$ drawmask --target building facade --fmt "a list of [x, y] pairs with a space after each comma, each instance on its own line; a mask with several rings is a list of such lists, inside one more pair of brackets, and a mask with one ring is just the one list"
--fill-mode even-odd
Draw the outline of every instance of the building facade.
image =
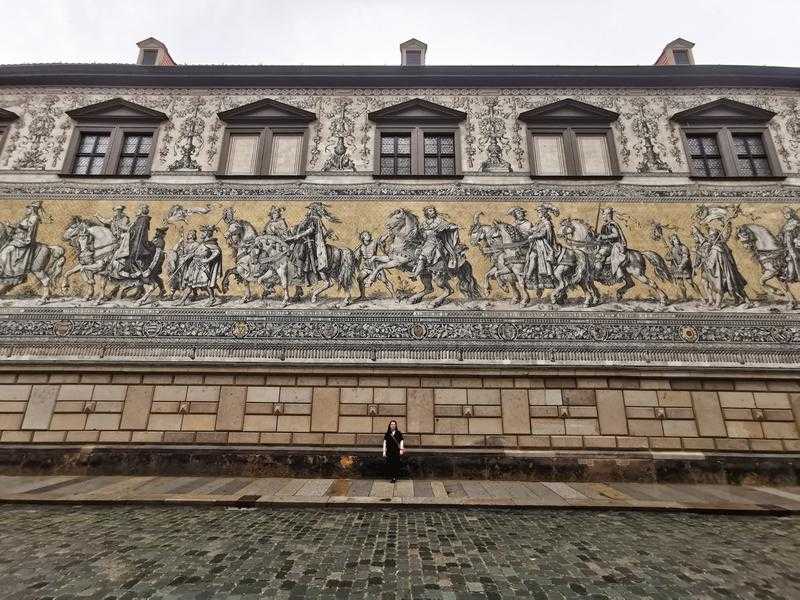
[[289, 449], [296, 454], [360, 457], [359, 450], [378, 446], [389, 419], [397, 419], [411, 447], [445, 458], [568, 456], [592, 466], [688, 454], [704, 462], [746, 456], [794, 466], [799, 451], [800, 221], [800, 68], [695, 65], [691, 43], [678, 39], [649, 67], [426, 67], [426, 45], [413, 39], [403, 44], [398, 67], [177, 66], [164, 45], [151, 38], [140, 43], [137, 64], [53, 64], [0, 66], [0, 441], [8, 453], [142, 450], [244, 452]]

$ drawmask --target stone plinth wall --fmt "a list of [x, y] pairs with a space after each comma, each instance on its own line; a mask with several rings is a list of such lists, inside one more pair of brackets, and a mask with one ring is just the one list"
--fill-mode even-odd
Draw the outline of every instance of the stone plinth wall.
[[612, 377], [515, 377], [297, 374], [217, 374], [0, 373], [0, 443], [185, 444], [379, 446], [389, 419], [397, 419], [409, 446], [435, 448], [484, 448], [800, 452], [800, 384], [794, 380], [766, 379], [708, 379]]

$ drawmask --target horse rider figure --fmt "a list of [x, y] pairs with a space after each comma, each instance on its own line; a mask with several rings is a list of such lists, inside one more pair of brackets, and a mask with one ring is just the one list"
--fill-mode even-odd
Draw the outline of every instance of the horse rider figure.
[[424, 240], [421, 246], [418, 258], [410, 279], [416, 279], [426, 268], [430, 268], [441, 260], [445, 260], [446, 268], [450, 270], [457, 269], [462, 262], [462, 248], [459, 243], [459, 227], [445, 219], [444, 215], [440, 215], [434, 206], [426, 206], [423, 210], [424, 219], [420, 226]]
[[539, 222], [531, 226], [526, 237], [531, 242], [526, 262], [525, 281], [534, 280], [537, 296], [541, 296], [543, 288], [548, 284], [552, 284], [554, 275], [553, 264], [555, 256], [556, 236], [555, 229], [550, 215], [559, 216], [559, 210], [550, 204], [541, 204], [536, 208], [539, 216]]
[[321, 280], [326, 280], [329, 269], [327, 249], [327, 239], [332, 237], [333, 233], [325, 225], [325, 220], [334, 223], [340, 222], [335, 216], [328, 211], [329, 206], [319, 201], [315, 201], [306, 206], [308, 212], [304, 218], [284, 240], [292, 245], [292, 258], [299, 275], [305, 285], [311, 285]]
[[604, 207], [600, 213], [603, 223], [597, 237], [598, 246], [595, 257], [595, 268], [600, 273], [606, 264], [610, 264], [610, 275], [616, 279], [621, 279], [623, 276], [621, 268], [626, 262], [627, 242], [624, 232], [615, 219], [615, 210], [611, 207]]
[[262, 235], [271, 235], [285, 240], [289, 234], [289, 227], [283, 215], [286, 208], [272, 205], [270, 208], [268, 214], [268, 220], [262, 231]]
[[17, 223], [11, 226], [13, 232], [10, 239], [0, 251], [0, 283], [20, 283], [25, 277], [29, 269], [37, 241], [37, 233], [43, 210], [41, 200], [35, 200], [26, 206], [25, 216]]
[[130, 219], [125, 213], [126, 208], [123, 204], [113, 207], [113, 213], [111, 217], [107, 219], [98, 214], [94, 214], [97, 221], [109, 228], [116, 241], [117, 246], [115, 251], [111, 257], [111, 271], [118, 272], [123, 269], [123, 265], [127, 261], [130, 251]]
[[800, 252], [798, 252], [798, 245], [800, 245], [800, 218], [795, 210], [790, 207], [784, 207], [783, 212], [785, 223], [781, 230], [781, 239], [785, 248], [786, 254], [786, 266], [785, 277], [788, 282], [796, 282], [800, 281]]

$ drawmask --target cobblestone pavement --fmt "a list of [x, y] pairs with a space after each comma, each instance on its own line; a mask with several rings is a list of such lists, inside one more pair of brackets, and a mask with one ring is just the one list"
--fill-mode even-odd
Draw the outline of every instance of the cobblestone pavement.
[[800, 517], [739, 516], [628, 512], [463, 510], [266, 508], [257, 510], [216, 507], [57, 506], [17, 505], [0, 507], [0, 596], [8, 600], [193, 598], [374, 599], [490, 599], [513, 598], [556, 599], [729, 598], [780, 599], [800, 597]]

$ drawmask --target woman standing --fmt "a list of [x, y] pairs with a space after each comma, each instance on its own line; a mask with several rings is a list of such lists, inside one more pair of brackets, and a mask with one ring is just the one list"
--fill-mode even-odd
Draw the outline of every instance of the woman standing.
[[399, 430], [396, 420], [391, 420], [384, 437], [383, 446], [383, 457], [386, 459], [387, 469], [391, 477], [391, 482], [394, 483], [398, 479], [401, 464], [400, 458], [404, 453], [403, 433]]

